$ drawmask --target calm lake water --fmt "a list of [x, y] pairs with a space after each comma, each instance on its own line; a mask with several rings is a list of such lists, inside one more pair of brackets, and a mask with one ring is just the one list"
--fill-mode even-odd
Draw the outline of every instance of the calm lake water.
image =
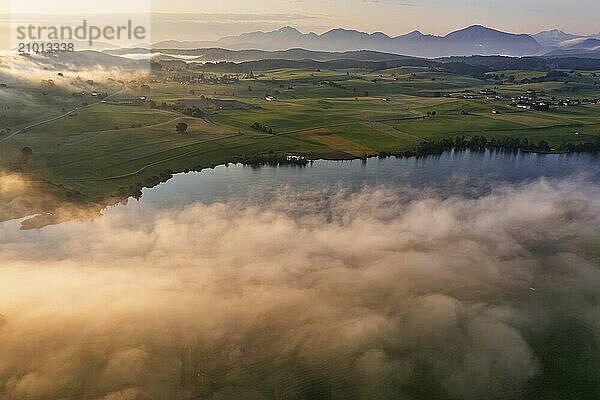
[[[65, 223], [38, 230], [20, 231], [17, 219], [0, 224], [0, 339], [5, 381], [33, 382], [37, 399], [104, 397], [130, 399], [130, 386], [152, 399], [220, 398], [371, 399], [600, 399], [600, 232], [600, 155], [545, 155], [463, 151], [422, 158], [395, 158], [346, 161], [317, 161], [306, 167], [287, 166], [255, 168], [233, 165], [180, 175], [144, 193], [141, 199], [107, 209], [103, 218]], [[505, 185], [517, 186], [542, 179], [573, 181], [574, 185], [538, 185], [514, 191], [515, 196], [492, 196], [472, 201], [422, 201], [419, 207], [401, 207], [394, 196], [371, 196], [366, 202], [327, 197], [341, 187], [347, 192], [382, 186], [409, 196], [460, 196], [476, 198]], [[183, 209], [186, 205], [230, 200], [231, 205]], [[283, 192], [297, 195], [279, 197], [273, 206], [268, 200]], [[305, 213], [323, 212], [315, 218], [303, 218]], [[247, 202], [265, 206], [244, 209]], [[121, 397], [115, 388], [128, 388]]]
[[393, 158], [344, 161], [332, 161], [318, 160], [305, 167], [287, 166], [254, 168], [241, 165], [222, 166], [197, 172], [177, 175], [169, 181], [151, 189], [145, 189], [140, 204], [161, 207], [183, 206], [198, 201], [209, 203], [240, 197], [253, 199], [257, 201], [267, 200], [280, 190], [287, 189], [298, 192], [336, 187], [341, 187], [351, 190], [358, 190], [366, 186], [378, 186], [420, 188], [433, 189], [443, 194], [476, 197], [486, 193], [497, 185], [526, 183], [542, 178], [555, 179], [569, 177], [584, 177], [591, 182], [600, 183], [600, 156], [587, 154], [547, 154], [453, 151], [437, 156], [418, 158]]

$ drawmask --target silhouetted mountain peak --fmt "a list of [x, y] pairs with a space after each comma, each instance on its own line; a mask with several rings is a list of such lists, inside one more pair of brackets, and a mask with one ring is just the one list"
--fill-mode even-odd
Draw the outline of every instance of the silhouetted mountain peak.
[[378, 39], [390, 39], [390, 36], [382, 32], [375, 32], [369, 35], [372, 37]]
[[365, 33], [357, 31], [358, 30], [353, 30], [342, 28], [336, 28], [328, 31], [319, 36], [324, 37], [341, 37], [345, 35], [366, 35]]
[[[464, 39], [480, 39], [501, 36], [507, 36], [512, 34], [507, 33], [494, 29], [486, 27], [482, 25], [473, 25], [468, 27], [452, 32], [446, 35], [445, 38]], [[520, 35], [513, 35], [516, 36], [522, 36]]]
[[[463, 31], [497, 31], [495, 30], [482, 25], [476, 24], [475, 24], [462, 29], [462, 32]], [[461, 30], [457, 30], [460, 31], [461, 31]]]
[[567, 36], [567, 34], [561, 30], [555, 29], [547, 31], [546, 32], [550, 37], [555, 38], [562, 38], [565, 36]]
[[300, 31], [293, 27], [289, 26], [285, 26], [281, 28], [276, 31], [283, 34], [294, 35], [302, 35], [302, 33]]
[[416, 38], [420, 37], [425, 36], [423, 33], [418, 30], [415, 30], [405, 34], [398, 37], [409, 38]]

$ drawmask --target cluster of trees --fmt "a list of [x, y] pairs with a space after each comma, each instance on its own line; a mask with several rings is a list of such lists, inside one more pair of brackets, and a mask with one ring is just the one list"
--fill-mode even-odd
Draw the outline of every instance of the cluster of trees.
[[551, 82], [568, 82], [569, 75], [565, 72], [559, 71], [549, 71], [545, 76], [532, 78], [523, 78], [520, 82], [524, 84], [532, 83]]
[[468, 149], [470, 150], [481, 151], [490, 149], [495, 150], [505, 150], [516, 151], [520, 150], [545, 152], [554, 150], [564, 152], [600, 152], [600, 138], [596, 138], [594, 142], [582, 143], [564, 143], [553, 150], [548, 142], [542, 140], [537, 142], [530, 141], [526, 138], [518, 138], [510, 137], [489, 139], [483, 135], [478, 135], [468, 138], [462, 136], [458, 136], [454, 138], [445, 138], [438, 141], [430, 141], [422, 143], [416, 147], [412, 155], [422, 155], [439, 154], [445, 151], [455, 149], [463, 150]]
[[596, 153], [600, 152], [600, 137], [598, 137], [592, 142], [570, 143], [564, 143], [560, 145], [558, 149], [561, 151], [576, 153]]
[[443, 63], [439, 70], [454, 74], [466, 76], [470, 76], [477, 79], [485, 80], [487, 76], [486, 74], [492, 70], [489, 67], [480, 65], [473, 65], [461, 62], [450, 61], [452, 62]]
[[506, 82], [511, 83], [517, 82], [523, 84], [535, 83], [550, 82], [568, 82], [569, 75], [566, 72], [553, 70], [548, 72], [543, 76], [531, 78], [524, 78], [520, 80], [517, 80], [514, 75], [507, 76], [503, 73], [499, 74], [495, 73], [490, 73], [486, 74], [484, 80], [493, 80], [497, 85], [501, 85]]
[[184, 115], [190, 116], [196, 118], [204, 118], [205, 116], [205, 110], [197, 107], [195, 105], [191, 107], [184, 107], [186, 108], [181, 111]]
[[[542, 140], [537, 142], [530, 141], [526, 138], [521, 139], [508, 137], [499, 139], [489, 139], [484, 136], [479, 135], [468, 138], [462, 136], [458, 136], [454, 138], [445, 138], [438, 141], [430, 141], [421, 143], [412, 150], [400, 152], [381, 152], [377, 155], [381, 158], [392, 156], [405, 157], [436, 155], [453, 149], [462, 150], [483, 151], [487, 150], [506, 151], [518, 152], [516, 151], [546, 152], [555, 151], [567, 153], [600, 153], [600, 137], [596, 138], [593, 142], [565, 143], [553, 149], [548, 142]], [[367, 159], [365, 155], [362, 159]]]
[[416, 155], [438, 154], [451, 149], [483, 151], [488, 149], [505, 150], [530, 150], [547, 151], [551, 149], [549, 145], [546, 141], [541, 141], [537, 143], [529, 142], [527, 138], [522, 139], [509, 137], [489, 140], [486, 136], [477, 135], [469, 138], [462, 136], [458, 136], [454, 138], [445, 138], [438, 141], [433, 141], [425, 142], [416, 147], [415, 151]]
[[347, 87], [340, 84], [340, 83], [333, 81], [322, 81], [318, 83], [320, 84], [318, 85], [326, 85], [337, 88], [343, 89], [347, 89]]
[[251, 128], [256, 130], [264, 132], [270, 134], [274, 134], [274, 132], [272, 128], [258, 122], [254, 122], [251, 126]]
[[194, 100], [193, 104], [182, 102], [169, 103], [163, 102], [158, 104], [154, 101], [150, 101], [151, 108], [167, 110], [178, 112], [191, 117], [204, 119], [208, 111], [218, 109], [218, 107], [215, 100], [209, 97], [202, 95], [199, 100]]
[[506, 80], [510, 83], [514, 82], [516, 79], [514, 75], [511, 75], [507, 77], [506, 74], [502, 73], [499, 74], [495, 73], [489, 73], [491, 74], [486, 74], [486, 80], [491, 80], [495, 81], [500, 84], [502, 83]]

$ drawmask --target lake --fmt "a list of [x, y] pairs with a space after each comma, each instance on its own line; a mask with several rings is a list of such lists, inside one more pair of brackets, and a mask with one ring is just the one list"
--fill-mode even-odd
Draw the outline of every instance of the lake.
[[184, 205], [197, 201], [207, 202], [224, 201], [233, 196], [252, 199], [257, 202], [266, 201], [278, 191], [285, 188], [295, 191], [316, 190], [341, 186], [354, 191], [366, 186], [383, 186], [433, 189], [444, 194], [475, 197], [487, 193], [497, 185], [526, 183], [541, 178], [564, 178], [570, 176], [581, 176], [594, 182], [600, 182], [600, 155], [580, 154], [552, 154], [485, 152], [449, 151], [437, 156], [402, 158], [372, 158], [367, 160], [337, 161], [317, 160], [305, 167], [291, 166], [265, 167], [256, 168], [240, 165], [219, 166], [213, 169], [177, 175], [167, 182], [151, 189], [144, 189], [141, 204], [163, 207]]

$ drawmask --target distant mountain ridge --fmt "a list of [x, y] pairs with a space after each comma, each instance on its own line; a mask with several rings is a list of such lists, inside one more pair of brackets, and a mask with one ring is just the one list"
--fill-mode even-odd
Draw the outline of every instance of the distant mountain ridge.
[[550, 51], [545, 54], [545, 56], [552, 57], [568, 57], [591, 58], [600, 58], [600, 33], [599, 35], [585, 36], [581, 36], [569, 39], [561, 42]]
[[580, 38], [581, 36], [563, 32], [562, 30], [555, 29], [541, 32], [531, 36], [537, 40], [540, 45], [545, 46], [551, 47], [558, 46], [562, 43], [569, 40]]
[[371, 61], [383, 61], [415, 59], [413, 57], [367, 50], [340, 52], [313, 51], [298, 48], [280, 51], [250, 50], [232, 50], [220, 48], [180, 49], [168, 49], [154, 48], [151, 50], [140, 48], [126, 48], [115, 50], [105, 50], [104, 53], [119, 56], [126, 56], [132, 54], [145, 54], [149, 53], [153, 54], [152, 59], [167, 59], [181, 57], [188, 61], [205, 62], [240, 62], [281, 59], [282, 60], [306, 60], [321, 61], [344, 60]]
[[522, 56], [543, 54], [547, 49], [542, 46], [530, 35], [508, 33], [478, 25], [474, 25], [442, 36], [430, 35], [415, 31], [403, 35], [392, 37], [381, 32], [369, 33], [340, 28], [330, 30], [322, 34], [303, 33], [292, 27], [285, 27], [269, 32], [258, 31], [223, 38], [216, 41], [183, 42], [173, 41], [165, 41], [154, 44], [154, 48], [189, 49], [215, 47], [232, 50], [247, 50], [251, 49], [271, 51], [280, 51], [295, 48], [317, 51], [335, 51], [339, 52], [350, 51], [367, 50], [412, 56], [433, 58], [438, 57], [480, 55], [499, 55]]

